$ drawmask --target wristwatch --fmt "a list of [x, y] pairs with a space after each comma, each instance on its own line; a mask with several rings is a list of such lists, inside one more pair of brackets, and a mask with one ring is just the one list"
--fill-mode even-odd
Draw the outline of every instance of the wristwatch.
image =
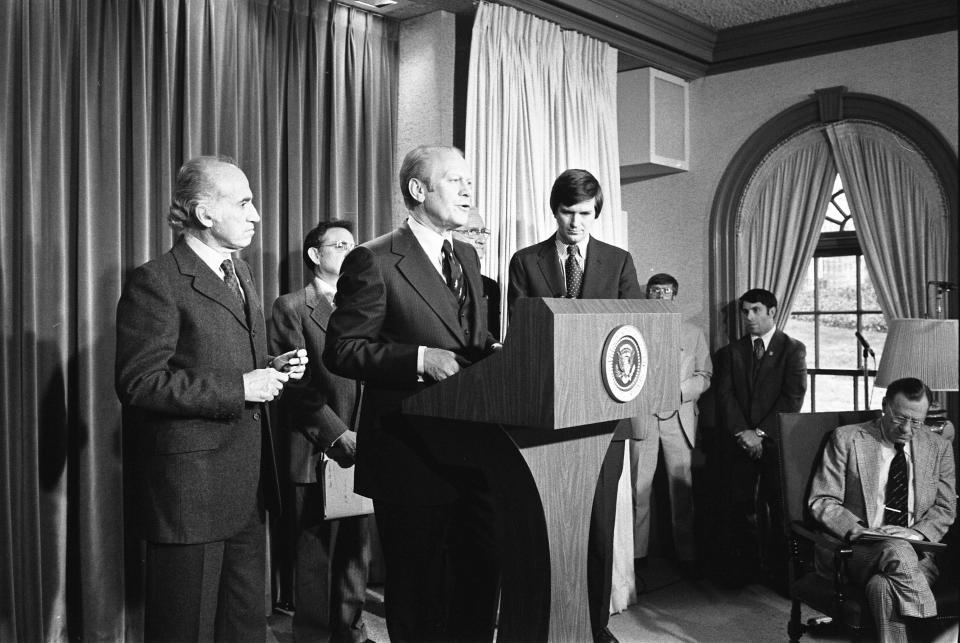
[[755, 428], [754, 430], [757, 436], [762, 439], [767, 437], [767, 433], [760, 428]]

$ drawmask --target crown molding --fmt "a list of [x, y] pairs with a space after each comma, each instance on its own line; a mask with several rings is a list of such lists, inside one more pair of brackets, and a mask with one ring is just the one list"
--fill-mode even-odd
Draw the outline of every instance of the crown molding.
[[901, 0], [875, 0], [869, 3], [857, 2], [818, 9], [785, 17], [732, 28], [720, 31], [708, 73], [715, 74], [767, 64], [953, 30], [957, 29], [957, 0], [914, 0], [906, 4]]
[[608, 43], [632, 61], [629, 68], [652, 66], [688, 80], [704, 76], [711, 61], [716, 38], [715, 31], [644, 0], [496, 0], [500, 4], [513, 7]]

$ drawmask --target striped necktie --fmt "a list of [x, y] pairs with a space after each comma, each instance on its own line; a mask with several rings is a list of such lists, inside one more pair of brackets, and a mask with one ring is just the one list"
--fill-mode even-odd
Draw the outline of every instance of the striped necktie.
[[883, 523], [889, 525], [907, 526], [908, 518], [908, 479], [907, 464], [904, 449], [904, 444], [897, 442], [895, 446], [896, 452], [890, 464], [885, 493], [885, 507]]

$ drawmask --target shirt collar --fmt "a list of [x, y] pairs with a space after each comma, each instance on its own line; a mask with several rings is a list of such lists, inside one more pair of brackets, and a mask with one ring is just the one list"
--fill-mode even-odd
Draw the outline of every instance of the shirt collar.
[[332, 302], [336, 294], [336, 287], [330, 284], [319, 277], [315, 276], [313, 282], [319, 293], [330, 301]]
[[198, 255], [202, 262], [217, 274], [221, 278], [223, 278], [223, 272], [220, 266], [223, 261], [227, 259], [232, 260], [232, 254], [223, 252], [207, 245], [196, 236], [189, 232], [185, 232], [183, 236], [187, 245]]
[[[567, 244], [560, 239], [559, 233], [555, 233], [555, 246], [559, 256], [565, 259], [568, 253], [567, 248], [569, 244]], [[580, 252], [581, 262], [585, 261], [588, 243], [590, 239], [589, 233], [584, 236], [584, 238], [576, 244], [578, 247]]]
[[406, 220], [411, 231], [431, 261], [438, 265], [441, 260], [443, 242], [446, 240], [452, 242], [452, 235], [449, 231], [443, 234], [440, 234], [424, 225], [411, 216]]
[[[775, 325], [773, 328], [763, 335], [759, 337], [763, 340], [763, 344], [765, 349], [769, 348], [772, 337], [776, 331]], [[758, 337], [758, 336], [751, 335], [751, 342], [754, 342]]]

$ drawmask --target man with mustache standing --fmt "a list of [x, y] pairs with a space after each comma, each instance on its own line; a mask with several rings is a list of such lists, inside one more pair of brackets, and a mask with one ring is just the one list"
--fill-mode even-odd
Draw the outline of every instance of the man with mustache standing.
[[730, 584], [740, 586], [756, 580], [761, 570], [773, 584], [781, 585], [786, 583], [786, 547], [780, 515], [779, 468], [776, 446], [769, 435], [781, 412], [800, 412], [807, 386], [805, 345], [776, 328], [777, 297], [771, 292], [760, 288], [747, 291], [738, 300], [741, 318], [747, 334], [718, 351], [716, 361], [717, 419], [722, 429], [719, 448], [724, 477], [721, 540], [727, 569], [720, 570], [721, 577]]
[[[632, 257], [629, 252], [593, 238], [589, 233], [603, 206], [603, 195], [599, 182], [590, 172], [580, 169], [567, 169], [555, 180], [550, 197], [550, 207], [557, 224], [557, 232], [544, 241], [516, 252], [510, 261], [508, 295], [508, 317], [518, 298], [531, 297], [602, 299], [643, 299]], [[593, 504], [588, 549], [588, 593], [595, 642], [617, 641], [608, 628], [613, 558], [613, 538], [618, 483], [624, 461], [624, 440], [635, 438], [631, 422], [623, 421], [618, 426], [602, 465]]]

